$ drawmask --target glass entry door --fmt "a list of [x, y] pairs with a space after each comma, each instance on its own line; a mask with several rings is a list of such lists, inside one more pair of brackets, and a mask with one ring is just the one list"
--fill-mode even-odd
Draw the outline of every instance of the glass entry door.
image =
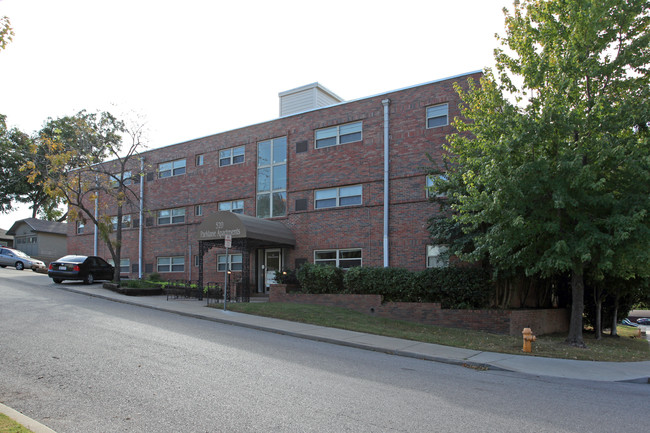
[[275, 283], [275, 272], [281, 270], [282, 263], [281, 262], [281, 249], [266, 249], [264, 256], [264, 273], [265, 279], [264, 286], [264, 291], [268, 294], [270, 285]]

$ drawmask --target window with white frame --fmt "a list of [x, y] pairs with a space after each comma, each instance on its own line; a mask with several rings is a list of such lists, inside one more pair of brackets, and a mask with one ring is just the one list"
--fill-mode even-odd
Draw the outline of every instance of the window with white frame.
[[219, 163], [220, 167], [243, 163], [245, 159], [245, 146], [241, 146], [237, 147], [223, 150], [220, 151]]
[[195, 164], [196, 166], [200, 166], [204, 165], [204, 155], [202, 154], [198, 154], [200, 155], [196, 155], [195, 160]]
[[[229, 269], [227, 270], [234, 271], [242, 271], [242, 254], [228, 254]], [[217, 272], [226, 272], [226, 255], [217, 255]]]
[[332, 250], [320, 250], [314, 251], [314, 264], [331, 265], [344, 269], [348, 269], [354, 267], [362, 266], [362, 249], [334, 249]]
[[158, 169], [158, 177], [163, 178], [181, 175], [186, 173], [186, 160], [184, 159], [177, 160], [159, 164]]
[[443, 175], [427, 175], [426, 180], [426, 186], [425, 190], [427, 198], [440, 197], [446, 197], [445, 193], [440, 193], [436, 190], [435, 185], [435, 179], [438, 178], [445, 181], [449, 178]]
[[439, 127], [448, 125], [448, 104], [445, 103], [429, 107], [426, 108], [426, 121], [427, 129]]
[[194, 265], [195, 267], [199, 267], [199, 257], [198, 255], [194, 255]]
[[426, 264], [427, 268], [434, 268], [447, 267], [449, 264], [448, 247], [444, 245], [428, 245], [427, 248]]
[[202, 205], [195, 205], [194, 209], [195, 211], [195, 216], [202, 216], [203, 214], [203, 212]]
[[[120, 274], [129, 274], [130, 272], [130, 259], [126, 258], [121, 258], [120, 261], [120, 265], [119, 270]], [[112, 259], [108, 259], [107, 261], [110, 265], [115, 266], [115, 264], [113, 260]]]
[[158, 211], [158, 215], [157, 219], [158, 221], [158, 225], [176, 224], [185, 222], [185, 208], [178, 208], [176, 209], [170, 209], [162, 210]]
[[[122, 218], [122, 228], [131, 228], [132, 224], [132, 219], [131, 215], [123, 215]], [[113, 231], [117, 231], [117, 216], [113, 217], [111, 217], [111, 222]]]
[[85, 225], [83, 222], [79, 221], [77, 223], [76, 229], [76, 233], [79, 235], [84, 233]]
[[157, 273], [176, 272], [184, 272], [185, 260], [184, 256], [174, 256], [170, 257], [157, 257]]
[[358, 205], [362, 204], [362, 185], [355, 185], [353, 186], [349, 186], [315, 191], [315, 198], [314, 205], [316, 209], [335, 207]]
[[244, 212], [244, 200], [233, 200], [235, 201], [221, 202], [218, 205], [219, 211], [229, 211], [234, 213], [243, 214]]
[[321, 148], [328, 147], [362, 140], [362, 122], [356, 122], [352, 123], [321, 129], [315, 131], [315, 148]]
[[277, 138], [258, 143], [256, 214], [258, 218], [268, 218], [281, 216], [285, 216], [287, 211], [286, 195], [287, 177], [286, 163], [287, 161], [287, 141], [286, 137]]
[[131, 171], [125, 171], [122, 173], [117, 173], [110, 175], [110, 180], [111, 186], [116, 189], [119, 185], [120, 181], [120, 179], [122, 179], [123, 185], [127, 186], [132, 184], [133, 182], [132, 175]]

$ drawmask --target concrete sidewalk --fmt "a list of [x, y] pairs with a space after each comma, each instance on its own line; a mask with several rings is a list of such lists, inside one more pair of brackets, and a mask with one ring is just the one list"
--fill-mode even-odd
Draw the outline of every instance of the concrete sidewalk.
[[245, 314], [214, 308], [206, 308], [206, 302], [193, 299], [176, 299], [167, 301], [165, 296], [136, 297], [124, 295], [105, 289], [100, 285], [96, 284], [88, 286], [76, 285], [74, 287], [59, 285], [55, 288], [95, 297], [191, 317], [324, 342], [397, 355], [458, 365], [465, 365], [517, 372], [533, 375], [599, 381], [620, 381], [650, 384], [650, 361], [638, 362], [602, 362], [570, 360], [485, 352], [381, 336]]

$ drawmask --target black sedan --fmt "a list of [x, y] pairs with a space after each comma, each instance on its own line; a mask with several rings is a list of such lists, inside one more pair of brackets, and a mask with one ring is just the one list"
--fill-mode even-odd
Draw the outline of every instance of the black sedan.
[[48, 271], [48, 275], [55, 283], [59, 284], [64, 280], [82, 280], [86, 284], [91, 284], [97, 280], [112, 280], [114, 273], [114, 267], [101, 258], [94, 256], [68, 255], [50, 263]]

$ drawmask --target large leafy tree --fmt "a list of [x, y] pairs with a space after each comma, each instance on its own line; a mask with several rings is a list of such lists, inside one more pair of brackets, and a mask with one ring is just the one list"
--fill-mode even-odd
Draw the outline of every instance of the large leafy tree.
[[[139, 163], [136, 159], [143, 145], [141, 127], [126, 128], [124, 123], [107, 112], [95, 114], [82, 111], [74, 115], [48, 121], [40, 133], [38, 140], [40, 148], [45, 148], [44, 157], [47, 163], [41, 164], [31, 160], [24, 166], [29, 172], [30, 181], [38, 184], [53, 198], [63, 200], [69, 207], [68, 219], [72, 222], [92, 223], [98, 227], [100, 237], [106, 243], [115, 265], [114, 281], [119, 281], [123, 216], [125, 207], [137, 207], [137, 192], [133, 188], [133, 184], [139, 182]], [[131, 141], [125, 150], [122, 137], [129, 137]], [[38, 147], [34, 146], [34, 160], [38, 160]], [[101, 201], [101, 212], [95, 212], [96, 204]]]
[[437, 185], [451, 196], [455, 222], [473, 237], [473, 249], [460, 255], [471, 260], [487, 258], [497, 272], [522, 272], [528, 276], [551, 277], [564, 274], [570, 275], [572, 298], [571, 322], [567, 343], [584, 347], [582, 332], [585, 279], [602, 280], [605, 275], [625, 279], [650, 276], [650, 159], [650, 84], [648, 72], [650, 65], [650, 4], [645, 0], [523, 0], [514, 4], [512, 13], [506, 12], [506, 35], [501, 38], [502, 48], [495, 50], [496, 74], [487, 70], [480, 84], [471, 82], [467, 91], [458, 86], [463, 117], [453, 123], [460, 132], [449, 137], [448, 180], [437, 180]]

